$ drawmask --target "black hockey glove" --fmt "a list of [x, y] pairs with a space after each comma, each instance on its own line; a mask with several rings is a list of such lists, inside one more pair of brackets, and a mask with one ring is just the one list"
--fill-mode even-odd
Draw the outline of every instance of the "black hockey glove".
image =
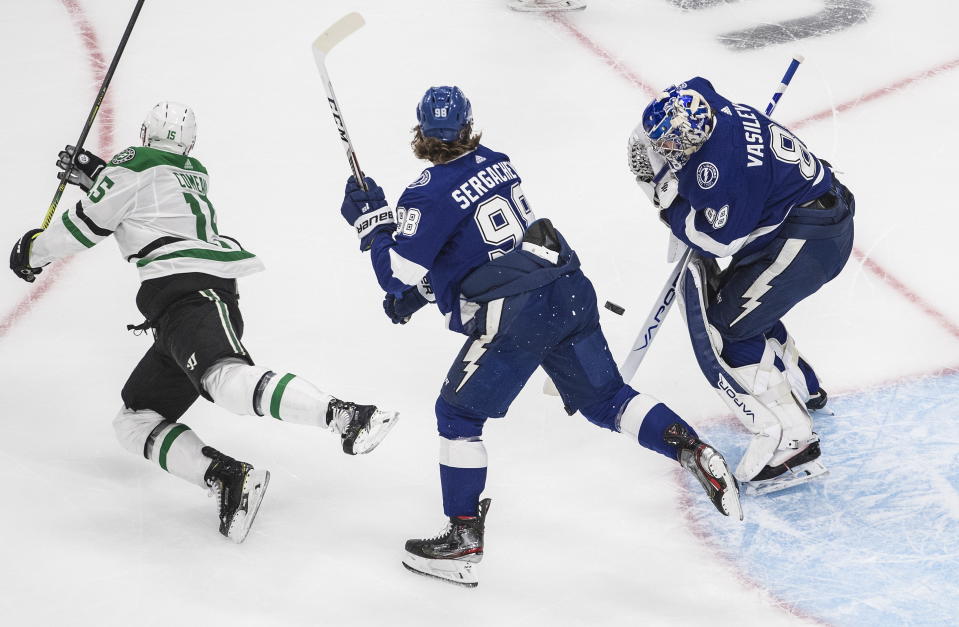
[[10, 267], [16, 276], [28, 282], [34, 282], [36, 275], [42, 272], [42, 268], [35, 268], [30, 266], [29, 257], [30, 249], [34, 240], [39, 234], [43, 232], [43, 229], [32, 229], [17, 241], [11, 252], [10, 259]]
[[391, 293], [387, 293], [383, 302], [384, 311], [394, 324], [405, 324], [409, 321], [413, 314], [427, 304], [428, 300], [420, 293], [418, 288], [413, 287], [405, 291], [399, 298]]
[[[87, 193], [91, 189], [98, 174], [106, 165], [105, 161], [87, 150], [81, 150], [74, 160], [76, 148], [68, 144], [58, 155], [57, 167], [62, 171], [57, 173], [57, 178], [62, 180], [69, 169], [69, 176], [67, 183], [77, 185]], [[73, 160], [73, 169], [69, 168]]]

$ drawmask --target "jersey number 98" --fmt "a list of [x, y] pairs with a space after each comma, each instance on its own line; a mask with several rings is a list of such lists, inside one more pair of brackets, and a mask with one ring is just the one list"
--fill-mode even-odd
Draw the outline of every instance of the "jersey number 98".
[[788, 131], [774, 124], [770, 124], [769, 128], [770, 136], [770, 145], [773, 153], [780, 161], [798, 165], [801, 174], [806, 180], [811, 180], [815, 177], [817, 170], [816, 160], [803, 143]]
[[535, 218], [518, 183], [514, 183], [510, 190], [510, 199], [500, 195], [493, 196], [477, 206], [474, 216], [474, 220], [484, 241], [489, 245], [497, 248], [488, 252], [490, 260], [494, 259], [513, 249], [521, 240], [526, 229]]

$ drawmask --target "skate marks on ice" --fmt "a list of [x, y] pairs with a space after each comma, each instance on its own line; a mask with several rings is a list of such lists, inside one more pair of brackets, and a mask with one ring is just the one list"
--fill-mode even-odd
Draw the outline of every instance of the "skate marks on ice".
[[[774, 495], [744, 498], [745, 525], [727, 525], [702, 499], [689, 499], [688, 515], [695, 530], [701, 533], [711, 548], [735, 564], [745, 578], [768, 590], [785, 608], [799, 615], [815, 617], [836, 625], [954, 625], [959, 618], [959, 374], [951, 374], [837, 398], [829, 404], [835, 415], [818, 417], [816, 429], [822, 437], [823, 459], [830, 472], [826, 477]], [[704, 429], [706, 438], [736, 462], [747, 440], [745, 433], [731, 424], [724, 423]], [[690, 493], [700, 489], [692, 480], [682, 477]]]
[[[845, 30], [868, 20], [874, 9], [872, 0], [825, 0], [823, 8], [819, 11], [808, 15], [775, 23], [764, 23], [717, 35], [718, 41], [731, 50], [749, 50], [763, 48], [773, 45], [794, 42], [808, 38], [831, 34]], [[724, 5], [734, 4], [737, 0], [669, 0], [672, 4], [681, 9], [688, 10], [719, 9]]]

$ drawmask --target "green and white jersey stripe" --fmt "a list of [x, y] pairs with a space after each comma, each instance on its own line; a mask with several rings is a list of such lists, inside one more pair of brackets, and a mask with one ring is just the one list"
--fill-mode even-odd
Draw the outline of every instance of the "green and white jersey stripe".
[[218, 309], [219, 317], [228, 341], [235, 352], [241, 355], [248, 354], [242, 345], [229, 317], [229, 311], [227, 306], [212, 289], [200, 290], [200, 294], [214, 303]]
[[200, 272], [227, 278], [238, 278], [263, 270], [261, 261], [231, 238], [220, 235], [216, 211], [208, 196], [209, 182], [207, 171], [197, 159], [148, 147], [130, 147], [118, 153], [101, 172], [87, 197], [68, 210], [33, 242], [30, 261], [33, 266], [42, 266], [54, 260], [93, 246], [112, 234], [116, 239], [124, 259], [136, 266], [142, 280], [189, 272]]

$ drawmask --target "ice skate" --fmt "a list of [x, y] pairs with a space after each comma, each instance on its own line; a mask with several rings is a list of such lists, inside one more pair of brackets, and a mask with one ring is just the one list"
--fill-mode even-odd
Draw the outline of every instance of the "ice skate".
[[685, 427], [677, 422], [667, 429], [665, 436], [666, 443], [679, 446], [679, 461], [701, 484], [710, 500], [722, 514], [743, 520], [743, 514], [740, 502], [738, 484], [721, 454], [710, 446], [689, 434]]
[[382, 411], [371, 405], [360, 405], [333, 398], [329, 404], [326, 418], [327, 424], [340, 434], [344, 452], [353, 455], [369, 453], [382, 441], [397, 422], [399, 416], [397, 412]]
[[515, 11], [524, 12], [540, 12], [571, 11], [584, 10], [586, 6], [585, 0], [511, 0], [508, 4], [509, 8]]
[[403, 565], [412, 572], [467, 587], [474, 587], [478, 585], [478, 581], [471, 567], [482, 560], [485, 520], [491, 501], [487, 498], [479, 502], [478, 516], [471, 518], [452, 517], [443, 532], [433, 538], [427, 539], [411, 539], [406, 542]]
[[773, 467], [767, 466], [757, 475], [749, 481], [744, 483], [747, 495], [762, 495], [777, 492], [810, 481], [826, 474], [828, 470], [819, 459], [821, 452], [818, 438], [802, 451], [782, 464]]
[[826, 408], [828, 400], [828, 395], [824, 389], [820, 387], [816, 393], [810, 396], [808, 400], [805, 402], [805, 406], [810, 413], [814, 413], [822, 415], [834, 415], [831, 411]]
[[204, 447], [201, 452], [212, 460], [204, 478], [212, 494], [217, 494], [219, 509], [220, 533], [236, 543], [242, 543], [249, 532], [255, 518], [269, 482], [270, 472], [265, 470], [256, 470], [249, 464], [238, 461], [217, 451], [211, 447]]

